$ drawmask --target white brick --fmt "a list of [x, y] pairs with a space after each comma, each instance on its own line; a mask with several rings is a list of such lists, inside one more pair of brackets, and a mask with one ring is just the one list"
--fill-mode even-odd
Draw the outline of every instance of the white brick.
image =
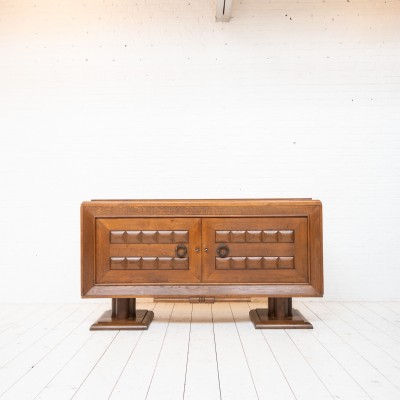
[[79, 203], [92, 198], [315, 197], [324, 202], [325, 276], [327, 299], [399, 299], [400, 272], [398, 257], [400, 226], [400, 1], [290, 1], [234, 0], [231, 23], [215, 23], [215, 4], [209, 0], [96, 1], [11, 0], [0, 3], [0, 208], [1, 277], [3, 282], [0, 301], [76, 301], [79, 297]]

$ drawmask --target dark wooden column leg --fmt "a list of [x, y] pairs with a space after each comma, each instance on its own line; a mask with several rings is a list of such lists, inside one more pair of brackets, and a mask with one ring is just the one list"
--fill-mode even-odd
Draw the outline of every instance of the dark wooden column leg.
[[111, 310], [105, 312], [96, 323], [91, 326], [90, 330], [147, 330], [154, 317], [154, 312], [147, 310], [136, 310], [136, 298], [112, 298], [112, 306]]
[[252, 309], [249, 314], [252, 321], [256, 329], [301, 329], [299, 328], [308, 329], [312, 329], [313, 327], [302, 315], [299, 311], [292, 308], [292, 298], [268, 298], [268, 308]]
[[119, 321], [123, 320], [127, 320], [129, 317], [129, 305], [130, 299], [126, 299], [125, 298], [121, 299], [116, 299], [115, 319]]
[[136, 317], [136, 298], [133, 298], [129, 299], [129, 318], [135, 319]]
[[111, 317], [115, 318], [116, 316], [117, 303], [117, 299], [115, 298], [110, 299], [112, 300], [112, 304]]

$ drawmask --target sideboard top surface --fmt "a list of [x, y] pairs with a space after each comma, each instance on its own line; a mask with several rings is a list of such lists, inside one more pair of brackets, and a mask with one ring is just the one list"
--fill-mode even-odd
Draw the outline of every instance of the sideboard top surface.
[[322, 204], [319, 200], [307, 199], [163, 199], [141, 200], [98, 200], [86, 201], [82, 203], [82, 209], [90, 210], [93, 215], [98, 217], [107, 214], [115, 216], [127, 217], [132, 216], [173, 216], [177, 215], [188, 216], [209, 216], [218, 215], [225, 216], [246, 215], [250, 216], [265, 215], [300, 215], [309, 214], [312, 209], [321, 208]]
[[90, 201], [84, 201], [81, 205], [90, 206], [95, 206], [99, 204], [105, 204], [109, 203], [115, 205], [119, 203], [126, 205], [130, 204], [134, 205], [139, 203], [152, 204], [156, 205], [159, 204], [198, 205], [206, 205], [245, 204], [247, 203], [252, 204], [274, 204], [278, 203], [280, 204], [288, 202], [293, 205], [298, 204], [300, 205], [313, 203], [320, 204], [321, 201], [310, 198], [258, 198], [254, 199], [250, 198], [220, 199], [214, 199], [211, 198], [207, 199], [93, 199]]

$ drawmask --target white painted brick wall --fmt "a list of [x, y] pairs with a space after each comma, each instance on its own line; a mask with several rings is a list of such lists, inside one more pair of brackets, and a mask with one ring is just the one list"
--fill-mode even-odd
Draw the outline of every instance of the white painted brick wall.
[[74, 301], [79, 299], [79, 202], [93, 198], [313, 197], [323, 200], [326, 299], [399, 299], [400, 277], [399, 247], [400, 229], [400, 1], [290, 1], [234, 0], [232, 22], [218, 25], [214, 21], [215, 4], [208, 0], [103, 0], [16, 0], [0, 1], [0, 257], [1, 301]]

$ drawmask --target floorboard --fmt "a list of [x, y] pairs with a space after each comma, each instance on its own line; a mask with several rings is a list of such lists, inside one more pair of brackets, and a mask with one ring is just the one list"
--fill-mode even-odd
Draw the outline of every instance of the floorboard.
[[124, 400], [133, 397], [137, 400], [142, 400], [146, 399], [160, 354], [174, 307], [174, 303], [157, 303], [154, 309], [155, 317], [148, 330], [142, 333], [140, 340], [132, 353], [119, 378], [111, 394], [110, 398], [114, 400], [119, 398]]
[[[297, 307], [303, 314], [314, 326], [312, 333], [329, 352], [342, 366], [368, 395], [371, 399], [382, 400], [399, 400], [399, 394], [395, 386], [372, 364], [361, 354], [343, 339], [342, 333], [337, 326], [332, 325], [333, 315], [321, 309], [321, 303], [308, 302], [305, 307]], [[351, 399], [350, 393], [345, 398]]]
[[249, 310], [256, 307], [250, 303], [231, 303], [231, 308], [241, 343], [254, 383], [257, 393], [260, 399], [280, 400], [285, 399], [290, 400], [295, 399], [292, 389], [281, 368], [270, 346], [265, 340], [264, 336], [261, 330], [255, 330], [252, 323], [249, 324]]
[[[61, 370], [57, 372], [54, 377], [49, 374], [47, 383], [35, 398], [42, 400], [65, 400], [72, 399], [74, 395], [97, 364], [114, 340], [118, 333], [117, 331], [99, 331], [91, 334], [89, 338], [76, 354], [72, 355], [72, 357]], [[88, 323], [87, 330], [90, 325]]]
[[[0, 370], [0, 394], [3, 398], [11, 388], [22, 376], [26, 374], [38, 364], [44, 358], [78, 326], [87, 316], [89, 312], [93, 309], [93, 305], [89, 305], [68, 307], [65, 308], [72, 311], [59, 319], [55, 319], [58, 323], [54, 324], [54, 320], [48, 321], [50, 328], [43, 326], [44, 334], [30, 346], [22, 350], [18, 349], [15, 357], [9, 354], [7, 355], [9, 360], [3, 364]], [[18, 342], [13, 346], [7, 346], [5, 350], [12, 348], [17, 347]]]
[[363, 302], [362, 305], [367, 308], [373, 311], [389, 322], [393, 324], [398, 327], [400, 327], [400, 315], [393, 311], [384, 304], [386, 303], [379, 302], [373, 303], [375, 302]]
[[286, 330], [278, 330], [273, 329], [269, 330], [261, 330], [267, 344], [272, 350], [274, 355], [291, 387], [291, 388], [297, 400], [319, 400], [332, 399], [332, 396], [324, 383], [293, 342]]
[[[69, 360], [82, 346], [90, 338], [90, 331], [87, 330], [87, 326], [95, 316], [96, 312], [100, 306], [88, 304], [81, 308], [87, 312], [87, 317], [80, 321], [78, 318], [76, 328], [71, 331], [61, 342], [52, 349], [38, 362], [24, 374], [20, 378], [4, 395], [3, 399], [13, 400], [16, 399], [23, 399], [36, 396], [49, 381], [49, 373], [55, 376], [60, 369], [62, 369]], [[27, 356], [23, 353], [23, 357]]]
[[[68, 304], [59, 308], [56, 313], [52, 313], [43, 320], [41, 324], [35, 325], [33, 328], [21, 335], [13, 338], [6, 346], [0, 349], [0, 367], [4, 367], [9, 362], [27, 350], [40, 345], [49, 333], [63, 322], [66, 318], [70, 317], [73, 313], [79, 309], [79, 306], [75, 304]], [[0, 385], [0, 394], [1, 392], [1, 383]]]
[[[398, 389], [400, 389], [400, 382], [399, 378], [400, 364], [396, 359], [398, 347], [393, 346], [393, 354], [387, 351], [387, 347], [385, 343], [382, 338], [389, 340], [391, 344], [399, 344], [393, 341], [389, 337], [376, 334], [374, 327], [365, 327], [363, 322], [355, 318], [353, 313], [351, 316], [341, 304], [327, 302], [323, 304], [319, 303], [310, 303], [310, 308], [327, 317], [327, 324], [338, 333], [340, 337], [380, 372], [389, 381]], [[380, 347], [385, 344], [385, 348]], [[400, 399], [400, 390], [398, 394]]]
[[34, 309], [38, 310], [42, 308], [42, 304], [0, 304], [0, 328], [4, 322], [5, 321], [12, 316], [17, 314], [20, 310], [24, 310], [25, 312], [29, 312], [30, 309], [31, 313]]
[[399, 302], [395, 302], [391, 301], [393, 302], [385, 302], [383, 303], [386, 307], [390, 309], [394, 312], [399, 316], [400, 316], [400, 304]]
[[[385, 334], [390, 337], [397, 342], [400, 343], [400, 327], [393, 323], [394, 322], [389, 321], [379, 314], [362, 304], [355, 302], [349, 303], [342, 303], [342, 305], [346, 307], [350, 310], [357, 314], [358, 316], [381, 332]], [[370, 331], [368, 325], [366, 331]]]
[[26, 333], [31, 329], [42, 324], [45, 319], [58, 311], [61, 307], [61, 305], [45, 305], [36, 308], [24, 310], [15, 313], [13, 320], [4, 325], [4, 330], [1, 330], [0, 337], [0, 348], [4, 347], [11, 343], [13, 340], [17, 339], [21, 336]]
[[249, 400], [259, 398], [253, 380], [240, 339], [231, 310], [229, 303], [213, 303], [212, 308], [216, 349], [216, 353], [220, 384], [221, 396], [223, 400], [227, 399], [232, 400], [236, 399], [240, 400], [244, 399]]
[[240, 302], [204, 304], [172, 303], [139, 303], [139, 308], [154, 309], [155, 317], [148, 331], [90, 331], [89, 327], [109, 305], [103, 303], [59, 304], [4, 304], [0, 305], [0, 400], [18, 400], [119, 399], [152, 400], [156, 399], [215, 400], [314, 400], [334, 399], [349, 400], [400, 400], [400, 302], [339, 302], [295, 300], [294, 305], [315, 327], [311, 330], [255, 330], [249, 319], [249, 309], [265, 307], [265, 304]]
[[345, 321], [350, 326], [359, 334], [381, 349], [398, 362], [400, 362], [400, 336], [396, 336], [396, 338], [392, 338], [390, 334], [386, 331], [381, 329], [370, 322], [370, 320], [363, 318], [355, 311], [344, 304], [330, 304], [329, 302], [330, 309], [338, 314], [341, 320]]
[[217, 360], [215, 350], [215, 340], [212, 320], [213, 320], [211, 304], [193, 304], [192, 317], [190, 329], [190, 333], [184, 395], [184, 400], [220, 400], [220, 395], [219, 380]]
[[151, 400], [174, 400], [184, 398], [185, 379], [188, 356], [188, 350], [192, 311], [192, 304], [178, 303], [174, 307], [168, 326], [163, 344], [154, 372], [146, 399]]
[[[338, 361], [317, 338], [313, 333], [319, 329], [318, 323], [314, 330], [287, 330], [288, 335], [304, 358], [327, 389], [334, 399], [340, 399], [351, 398], [361, 400], [366, 400], [370, 399], [368, 393], [361, 387]], [[310, 322], [315, 323], [312, 317]], [[299, 309], [298, 304], [294, 306]]]

